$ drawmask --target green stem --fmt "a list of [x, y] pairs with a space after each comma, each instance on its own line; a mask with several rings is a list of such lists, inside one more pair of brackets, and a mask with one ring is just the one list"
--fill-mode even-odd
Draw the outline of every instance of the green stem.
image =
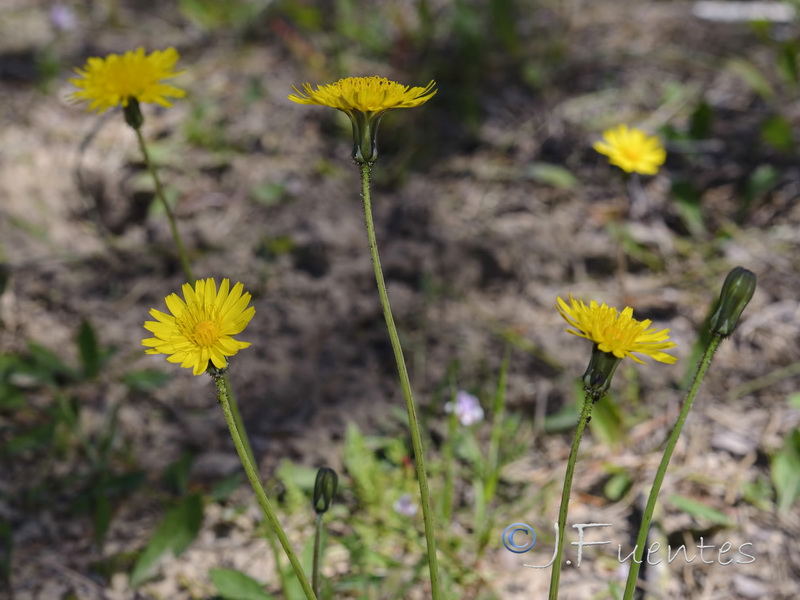
[[270, 547], [270, 549], [275, 560], [276, 570], [280, 581], [281, 591], [284, 598], [289, 598], [289, 584], [286, 575], [279, 559], [279, 552], [278, 545], [275, 538], [276, 536], [275, 532], [267, 525], [265, 537]]
[[[154, 182], [156, 195], [164, 208], [174, 240], [176, 244], [185, 276], [190, 285], [194, 285], [195, 280], [189, 259], [182, 242], [177, 226], [175, 217], [166, 200], [163, 188], [154, 165], [151, 160], [147, 147], [140, 128], [134, 127], [139, 145], [148, 170]], [[225, 377], [227, 392], [233, 416], [251, 462], [257, 464], [246, 430], [244, 426], [236, 399]]]
[[672, 455], [682, 430], [684, 424], [703, 379], [709, 367], [714, 354], [722, 338], [715, 335], [711, 339], [702, 357], [692, 384], [675, 425], [669, 437], [649, 495], [640, 526], [634, 551], [632, 563], [629, 570], [623, 600], [631, 600], [634, 594], [651, 521], [662, 483]]
[[492, 423], [486, 468], [484, 476], [486, 483], [485, 491], [486, 495], [485, 502], [490, 502], [494, 497], [499, 479], [499, 447], [501, 442], [503, 421], [505, 416], [506, 392], [508, 374], [511, 351], [511, 346], [507, 343], [500, 371], [492, 409]]
[[244, 446], [249, 458], [253, 465], [258, 466], [258, 462], [256, 459], [245, 428], [242, 419], [238, 404], [231, 388], [229, 379], [225, 376], [224, 380], [226, 391], [232, 414], [237, 430], [238, 430]]
[[153, 179], [155, 188], [155, 192], [164, 209], [167, 216], [172, 235], [177, 247], [180, 259], [185, 276], [190, 285], [194, 285], [195, 281], [189, 260], [179, 233], [174, 215], [166, 200], [163, 188], [150, 156], [140, 128], [134, 127], [140, 149], [142, 153], [148, 171]]
[[313, 589], [318, 598], [320, 594], [321, 579], [320, 570], [322, 521], [322, 513], [317, 513], [315, 521], [315, 527], [313, 553], [312, 582]]
[[289, 541], [261, 484], [259, 477], [247, 453], [246, 449], [236, 425], [232, 412], [227, 392], [229, 385], [226, 381], [227, 375], [214, 376], [218, 400], [222, 408], [228, 427], [239, 457], [265, 517], [269, 525], [276, 534], [281, 545], [291, 564], [297, 578], [308, 600], [317, 600], [317, 598]]
[[431, 509], [429, 491], [420, 431], [409, 378], [399, 338], [391, 310], [379, 258], [371, 208], [370, 181], [370, 164], [361, 164], [362, 193], [366, 225], [372, 261], [381, 303], [397, 366], [402, 392], [405, 400], [420, 492], [431, 582], [431, 600], [439, 600], [439, 577], [434, 528], [434, 521]]
[[561, 501], [559, 510], [557, 550], [553, 563], [553, 569], [551, 576], [548, 600], [556, 600], [558, 596], [566, 525], [568, 513], [568, 508], [578, 451], [582, 436], [591, 414], [594, 403], [598, 398], [587, 390], [570, 451], [563, 485]]

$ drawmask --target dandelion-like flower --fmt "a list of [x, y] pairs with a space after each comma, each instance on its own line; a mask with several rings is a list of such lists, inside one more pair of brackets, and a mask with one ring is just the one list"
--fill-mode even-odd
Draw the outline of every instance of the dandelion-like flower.
[[188, 283], [182, 286], [183, 299], [174, 293], [164, 299], [170, 315], [153, 308], [149, 314], [157, 320], [145, 322], [144, 328], [153, 333], [155, 337], [144, 339], [142, 343], [147, 347], [146, 354], [166, 354], [169, 362], [178, 363], [185, 368], [193, 368], [193, 375], [201, 375], [209, 366], [209, 360], [217, 369], [225, 369], [228, 364], [227, 357], [233, 356], [241, 349], [248, 347], [251, 343], [239, 341], [231, 337], [243, 331], [255, 313], [255, 307], [248, 307], [252, 294], [244, 293], [242, 283], [236, 283], [231, 290], [229, 279], [223, 279], [218, 290], [214, 278], [196, 281], [194, 288]]
[[424, 87], [414, 87], [406, 86], [383, 77], [372, 76], [343, 78], [332, 84], [319, 85], [314, 90], [310, 83], [302, 84], [302, 92], [293, 86], [296, 93], [288, 96], [289, 100], [300, 104], [328, 106], [342, 111], [347, 114], [353, 124], [354, 142], [353, 159], [360, 164], [373, 164], [377, 158], [376, 135], [381, 116], [387, 111], [398, 108], [408, 108], [422, 105], [436, 94], [434, 80]]
[[484, 412], [477, 397], [465, 391], [462, 390], [457, 392], [455, 402], [447, 402], [444, 407], [445, 412], [449, 414], [454, 412], [462, 426], [467, 427], [482, 421], [484, 417]]
[[644, 365], [644, 362], [632, 353], [637, 353], [648, 356], [659, 362], [670, 364], [676, 363], [677, 358], [662, 351], [675, 347], [675, 343], [669, 341], [669, 329], [658, 330], [651, 328], [652, 320], [639, 321], [633, 318], [633, 309], [627, 306], [621, 313], [605, 304], [598, 306], [597, 302], [591, 301], [589, 307], [582, 301], [578, 301], [569, 296], [571, 305], [557, 297], [558, 310], [561, 315], [575, 330], [567, 330], [567, 332], [590, 340], [595, 343], [601, 352], [612, 354], [618, 359], [629, 358]]
[[303, 92], [293, 87], [298, 95], [291, 95], [287, 98], [299, 104], [313, 104], [332, 107], [348, 113], [354, 111], [369, 113], [382, 113], [390, 109], [415, 107], [425, 103], [436, 93], [434, 80], [424, 87], [414, 87], [406, 86], [383, 77], [373, 76], [369, 77], [351, 77], [341, 79], [334, 83], [326, 85], [318, 85], [315, 91], [309, 83], [303, 84]]
[[592, 147], [598, 152], [608, 157], [611, 164], [619, 167], [629, 174], [635, 172], [645, 175], [653, 175], [657, 173], [660, 166], [665, 162], [666, 152], [657, 137], [647, 135], [644, 131], [622, 124], [615, 128], [609, 129], [603, 132], [603, 141], [596, 142]]
[[173, 69], [180, 56], [175, 48], [171, 47], [145, 55], [144, 48], [140, 47], [133, 51], [129, 51], [122, 55], [112, 53], [104, 58], [95, 57], [89, 58], [83, 69], [74, 69], [80, 77], [69, 81], [80, 90], [70, 95], [72, 101], [90, 101], [89, 111], [96, 110], [99, 114], [114, 106], [127, 107], [131, 100], [147, 103], [155, 103], [167, 107], [172, 106], [167, 97], [179, 98], [185, 96], [185, 90], [161, 82], [179, 76], [183, 71], [176, 72]]

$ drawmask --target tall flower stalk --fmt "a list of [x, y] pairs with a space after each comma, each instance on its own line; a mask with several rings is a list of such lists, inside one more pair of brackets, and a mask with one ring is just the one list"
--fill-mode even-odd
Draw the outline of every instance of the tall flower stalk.
[[677, 358], [663, 351], [672, 348], [677, 344], [669, 341], [669, 329], [658, 330], [651, 328], [651, 320], [638, 321], [633, 318], [633, 308], [627, 307], [621, 312], [604, 304], [599, 305], [593, 300], [588, 307], [584, 302], [575, 300], [571, 296], [569, 305], [562, 298], [557, 298], [557, 310], [571, 327], [567, 332], [594, 342], [591, 357], [582, 379], [584, 387], [584, 401], [570, 450], [562, 491], [557, 528], [557, 542], [549, 590], [549, 600], [558, 599], [565, 533], [571, 490], [580, 443], [585, 428], [589, 421], [594, 403], [603, 397], [608, 390], [617, 367], [622, 359], [626, 357], [640, 363], [644, 363], [634, 353], [646, 355], [657, 361], [670, 364], [675, 363]]
[[743, 311], [754, 294], [756, 283], [756, 276], [751, 272], [741, 267], [737, 267], [728, 274], [715, 309], [709, 321], [710, 338], [698, 365], [697, 370], [676, 422], [668, 439], [650, 491], [640, 526], [622, 600], [632, 600], [634, 595], [639, 572], [655, 507], [668, 466], [688, 415], [714, 355], [722, 340], [732, 334]]
[[391, 109], [415, 107], [427, 102], [436, 92], [433, 81], [424, 87], [408, 87], [381, 77], [350, 77], [328, 85], [320, 85], [315, 89], [309, 84], [304, 84], [301, 91], [295, 88], [296, 94], [290, 95], [289, 99], [300, 104], [319, 105], [335, 108], [347, 114], [352, 124], [354, 145], [351, 157], [360, 168], [363, 206], [371, 258], [380, 300], [396, 363], [403, 397], [406, 405], [422, 508], [431, 584], [431, 596], [433, 600], [440, 599], [438, 562], [436, 550], [434, 517], [432, 513], [424, 455], [417, 412], [402, 348], [390, 305], [379, 257], [372, 212], [370, 182], [371, 168], [377, 159], [377, 131], [382, 116]]
[[379, 257], [372, 215], [370, 192], [370, 165], [361, 164], [362, 190], [366, 226], [373, 266], [380, 299], [398, 371], [402, 393], [405, 400], [419, 486], [430, 572], [433, 600], [439, 600], [439, 577], [436, 551], [434, 515], [431, 509], [430, 496], [419, 423], [408, 373], [398, 333], [393, 318]]
[[[182, 240], [174, 213], [168, 202], [157, 170], [151, 158], [142, 130], [145, 119], [139, 103], [153, 103], [166, 107], [171, 107], [170, 98], [181, 98], [186, 95], [186, 91], [164, 82], [184, 73], [174, 69], [180, 55], [174, 47], [148, 54], [141, 47], [121, 55], [112, 53], [103, 58], [91, 57], [82, 69], [75, 69], [79, 77], [69, 80], [78, 90], [69, 96], [75, 102], [90, 102], [87, 110], [102, 113], [111, 108], [121, 107], [125, 121], [135, 132], [137, 142], [148, 172], [153, 180], [155, 195], [165, 212], [184, 275], [190, 285], [194, 285], [195, 279], [188, 254]], [[254, 456], [235, 397], [229, 388], [228, 395], [231, 409], [249, 456], [254, 461]]]
[[308, 600], [316, 600], [316, 596], [262, 486], [251, 454], [245, 442], [230, 401], [230, 385], [227, 375], [229, 359], [251, 344], [234, 338], [245, 329], [255, 313], [255, 308], [249, 305], [252, 295], [243, 291], [243, 284], [237, 283], [231, 288], [229, 279], [224, 279], [218, 288], [215, 279], [209, 278], [191, 285], [187, 283], [182, 288], [183, 298], [174, 293], [164, 298], [169, 314], [153, 308], [149, 314], [156, 320], [145, 322], [144, 327], [154, 335], [142, 341], [148, 354], [165, 354], [169, 362], [191, 369], [194, 375], [210, 374], [215, 382], [217, 398], [242, 465], [266, 520], [278, 539]]

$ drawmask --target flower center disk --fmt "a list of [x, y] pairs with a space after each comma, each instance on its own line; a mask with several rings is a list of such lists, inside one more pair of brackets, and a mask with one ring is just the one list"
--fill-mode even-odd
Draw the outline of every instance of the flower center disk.
[[219, 328], [216, 323], [208, 320], [204, 320], [197, 323], [194, 328], [194, 337], [198, 345], [208, 347], [213, 345], [219, 339]]

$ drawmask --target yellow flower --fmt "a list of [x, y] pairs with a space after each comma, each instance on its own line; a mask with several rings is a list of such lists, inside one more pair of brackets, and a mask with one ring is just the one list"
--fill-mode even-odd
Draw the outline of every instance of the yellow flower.
[[120, 105], [126, 108], [132, 98], [139, 102], [156, 103], [167, 107], [172, 105], [166, 97], [185, 97], [185, 91], [161, 82], [179, 75], [184, 71], [176, 72], [173, 69], [179, 58], [178, 52], [172, 47], [146, 55], [143, 47], [139, 47], [134, 51], [128, 51], [124, 55], [110, 54], [106, 58], [90, 57], [83, 69], [74, 69], [81, 78], [74, 78], [69, 81], [80, 90], [71, 94], [70, 98], [75, 101], [90, 101], [89, 110], [97, 110], [100, 114], [109, 108]]
[[649, 356], [657, 361], [669, 364], [675, 363], [677, 358], [662, 351], [675, 347], [675, 343], [669, 341], [669, 329], [658, 330], [650, 329], [652, 320], [637, 321], [633, 317], [633, 309], [627, 306], [620, 314], [616, 309], [603, 304], [599, 306], [594, 300], [587, 307], [583, 301], [578, 301], [569, 296], [571, 307], [559, 297], [557, 309], [566, 322], [576, 329], [567, 332], [590, 340], [595, 343], [600, 351], [611, 354], [618, 359], [628, 357], [637, 362], [644, 364], [642, 360], [632, 354], [634, 352]]
[[315, 91], [309, 83], [303, 84], [303, 92], [294, 87], [296, 94], [289, 95], [288, 99], [300, 104], [312, 104], [333, 107], [347, 114], [352, 123], [354, 139], [353, 159], [360, 164], [373, 164], [377, 159], [376, 135], [381, 116], [390, 109], [421, 106], [436, 94], [434, 80], [424, 87], [414, 87], [406, 86], [382, 77], [371, 77], [353, 77], [341, 79], [334, 83], [326, 85], [318, 85]]
[[629, 173], [635, 172], [645, 175], [654, 175], [665, 161], [666, 153], [657, 137], [648, 135], [641, 130], [622, 124], [615, 128], [609, 129], [603, 132], [603, 141], [596, 142], [592, 147], [598, 152], [608, 157], [610, 164], [617, 166]]
[[293, 87], [298, 95], [291, 95], [287, 98], [299, 104], [313, 104], [332, 107], [347, 112], [358, 111], [366, 113], [381, 113], [391, 109], [415, 107], [425, 103], [436, 93], [434, 80], [424, 87], [409, 87], [382, 77], [373, 76], [369, 77], [353, 77], [341, 79], [334, 83], [326, 85], [318, 85], [314, 91], [309, 83], [303, 84], [303, 92]]
[[155, 309], [150, 310], [150, 315], [158, 320], [145, 322], [144, 328], [153, 333], [155, 337], [142, 340], [148, 354], [167, 354], [168, 361], [193, 370], [193, 375], [200, 375], [207, 370], [210, 361], [218, 370], [227, 367], [227, 357], [233, 356], [241, 349], [248, 347], [251, 343], [235, 340], [232, 336], [242, 332], [255, 313], [255, 307], [247, 307], [252, 295], [243, 292], [243, 285], [237, 282], [231, 290], [229, 279], [223, 279], [218, 291], [214, 278], [196, 281], [194, 288], [187, 283], [182, 286], [184, 300], [174, 293], [164, 299], [170, 315]]

